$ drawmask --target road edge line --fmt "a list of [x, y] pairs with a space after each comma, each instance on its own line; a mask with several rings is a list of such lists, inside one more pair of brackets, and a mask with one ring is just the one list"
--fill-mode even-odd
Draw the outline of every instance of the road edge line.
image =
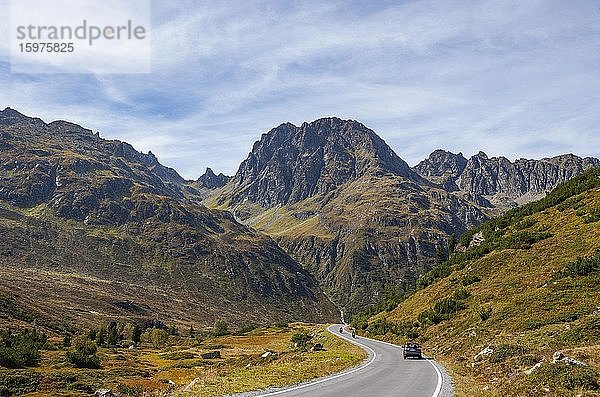
[[277, 391], [269, 392], [270, 393], [256, 395], [255, 397], [266, 397], [294, 391], [311, 386], [312, 386], [357, 372], [367, 367], [373, 363], [377, 357], [377, 353], [369, 347], [361, 344], [344, 336], [337, 334], [329, 329], [338, 325], [332, 325], [326, 328], [328, 332], [335, 336], [345, 340], [357, 346], [370, 353], [371, 359], [366, 363], [360, 366], [350, 370], [341, 372], [322, 378], [314, 380], [289, 388], [285, 388]]

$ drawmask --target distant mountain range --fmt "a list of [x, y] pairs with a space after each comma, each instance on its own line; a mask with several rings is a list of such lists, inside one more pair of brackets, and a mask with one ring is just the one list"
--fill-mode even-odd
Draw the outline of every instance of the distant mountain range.
[[460, 234], [508, 208], [540, 197], [553, 187], [600, 163], [597, 159], [565, 155], [549, 159], [508, 161], [504, 158], [489, 158], [482, 152], [468, 159], [439, 149], [412, 169], [374, 132], [357, 121], [327, 118], [297, 126], [285, 123], [261, 136], [234, 176], [216, 175], [210, 168], [196, 181], [187, 181], [174, 170], [160, 164], [152, 153], [142, 154], [127, 143], [102, 139], [91, 131], [62, 120], [47, 124], [8, 108], [0, 113], [0, 300], [10, 319], [28, 322], [33, 319], [54, 328], [99, 322], [111, 317], [157, 318], [165, 321], [207, 325], [220, 318], [236, 323], [262, 323], [280, 320], [333, 321], [340, 314], [331, 301], [349, 315], [390, 295], [397, 295], [414, 285], [416, 279], [434, 266], [436, 254], [447, 250], [449, 235]]

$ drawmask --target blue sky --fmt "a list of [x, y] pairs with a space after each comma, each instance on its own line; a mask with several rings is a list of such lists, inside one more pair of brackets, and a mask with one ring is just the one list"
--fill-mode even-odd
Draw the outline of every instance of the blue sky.
[[[100, 132], [102, 136], [131, 142], [138, 150], [155, 152], [161, 162], [177, 169], [186, 178], [198, 178], [207, 166], [232, 175], [260, 135], [286, 120], [299, 124], [329, 115], [359, 120], [377, 132], [404, 159], [414, 165], [438, 147], [470, 155], [479, 151], [511, 158], [538, 158], [569, 152], [584, 156], [600, 156], [600, 0], [441, 1], [210, 1], [153, 1], [152, 73], [135, 75], [88, 74], [10, 75], [7, 38], [0, 45], [0, 107], [9, 106], [47, 120], [66, 119]], [[0, 37], [9, 36], [9, 16], [3, 11], [0, 20]], [[0, 0], [0, 11], [8, 9], [8, 0]]]

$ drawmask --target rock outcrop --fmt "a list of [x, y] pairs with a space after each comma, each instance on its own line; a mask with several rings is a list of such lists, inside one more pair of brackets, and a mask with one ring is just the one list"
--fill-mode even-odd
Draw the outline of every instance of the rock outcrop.
[[495, 157], [489, 158], [485, 153], [480, 152], [466, 160], [461, 153], [457, 154], [441, 150], [436, 150], [428, 158], [414, 167], [415, 171], [425, 178], [444, 187], [447, 191], [458, 191], [475, 196], [483, 197], [494, 206], [502, 210], [514, 207], [542, 197], [559, 184], [565, 182], [589, 168], [600, 167], [600, 160], [593, 158], [583, 158], [569, 154], [539, 160], [525, 159], [519, 159], [513, 162], [504, 157]]
[[209, 166], [205, 172], [202, 176], [198, 178], [197, 183], [202, 187], [208, 189], [214, 189], [222, 187], [231, 179], [222, 173], [220, 173], [217, 176]]

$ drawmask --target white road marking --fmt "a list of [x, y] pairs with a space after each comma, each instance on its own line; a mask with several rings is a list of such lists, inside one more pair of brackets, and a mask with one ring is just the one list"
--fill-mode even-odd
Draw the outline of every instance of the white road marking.
[[[334, 335], [371, 352], [371, 358], [367, 363], [349, 371], [330, 376], [293, 387], [258, 395], [255, 397], [264, 397], [273, 396], [294, 391], [312, 386], [348, 375], [362, 370], [373, 363], [377, 356], [376, 352], [368, 346], [364, 345], [353, 339], [349, 338], [342, 334], [338, 334], [331, 330], [334, 326], [333, 325], [327, 328], [327, 330]], [[431, 397], [438, 397], [441, 391], [442, 385], [442, 375], [438, 367], [427, 357], [427, 362], [435, 369], [437, 376], [437, 385]], [[401, 347], [387, 342], [369, 338], [364, 338], [373, 341], [392, 346], [401, 350]]]
[[334, 335], [341, 338], [346, 340], [370, 352], [372, 356], [370, 360], [366, 363], [352, 370], [344, 372], [314, 381], [293, 387], [256, 396], [257, 397], [264, 397], [277, 395], [294, 391], [319, 384], [325, 382], [345, 376], [349, 375], [364, 369], [373, 363], [377, 356], [377, 353], [369, 347], [361, 344], [356, 341], [346, 337], [343, 335], [337, 334], [330, 330], [328, 326], [328, 331]]

